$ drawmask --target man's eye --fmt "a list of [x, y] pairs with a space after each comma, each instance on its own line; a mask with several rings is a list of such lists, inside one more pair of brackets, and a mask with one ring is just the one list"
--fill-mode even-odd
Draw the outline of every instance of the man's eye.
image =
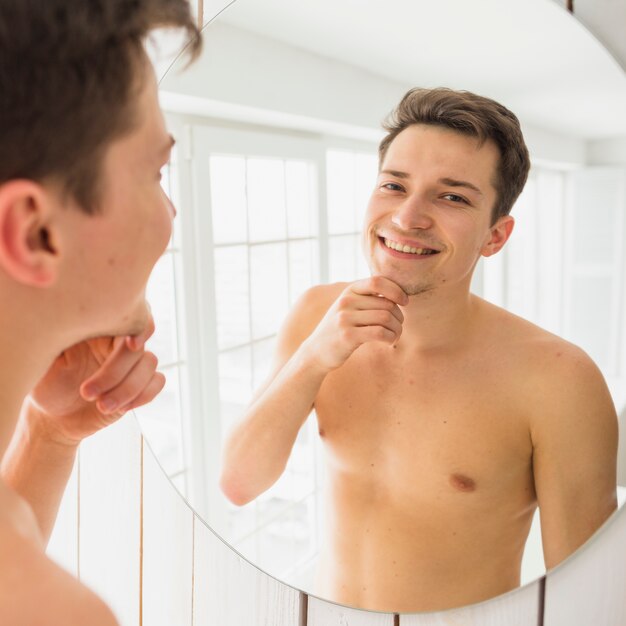
[[391, 191], [403, 191], [403, 188], [399, 185], [395, 183], [386, 183], [382, 185], [382, 188], [387, 189]]
[[452, 201], [452, 202], [469, 204], [469, 203], [464, 197], [454, 194], [445, 194], [443, 197]]

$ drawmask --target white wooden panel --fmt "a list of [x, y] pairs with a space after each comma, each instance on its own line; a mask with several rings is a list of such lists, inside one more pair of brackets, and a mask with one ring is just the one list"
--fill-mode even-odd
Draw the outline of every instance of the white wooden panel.
[[324, 601], [311, 596], [308, 599], [308, 617], [307, 626], [394, 626], [394, 615], [383, 613], [366, 611], [350, 608]]
[[144, 440], [143, 453], [142, 569], [142, 623], [148, 626], [192, 626], [193, 533], [193, 513], [163, 472], [146, 442]]
[[75, 463], [72, 473], [68, 481], [60, 506], [55, 525], [46, 550], [48, 556], [65, 569], [75, 576], [78, 576], [78, 463]]
[[84, 441], [80, 450], [80, 515], [79, 538], [80, 542], [79, 573], [81, 580], [96, 591], [114, 611], [123, 626], [134, 626], [139, 623], [140, 557], [141, 436], [134, 416], [129, 414], [116, 423]]
[[193, 626], [298, 626], [300, 609], [300, 592], [274, 579], [247, 562], [220, 539], [200, 520], [196, 518], [194, 526], [194, 583]]
[[562, 564], [547, 574], [544, 626], [576, 626], [605, 625], [609, 626], [626, 624], [626, 510], [623, 506], [583, 548]]
[[539, 616], [539, 608], [540, 580], [514, 591], [485, 602], [447, 611], [400, 616], [400, 626], [536, 626], [540, 625]]

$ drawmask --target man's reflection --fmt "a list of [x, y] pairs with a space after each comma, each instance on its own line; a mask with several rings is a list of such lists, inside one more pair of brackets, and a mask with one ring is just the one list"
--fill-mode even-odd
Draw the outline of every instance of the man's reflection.
[[221, 486], [235, 504], [245, 504], [270, 487], [282, 474], [299, 430], [314, 407], [327, 453], [330, 507], [316, 593], [337, 602], [370, 609], [400, 612], [443, 609], [480, 601], [518, 587], [523, 550], [535, 509], [540, 506], [545, 565], [552, 568], [582, 544], [616, 508], [617, 420], [611, 398], [599, 370], [581, 349], [469, 293], [476, 261], [500, 252], [511, 234], [515, 220], [508, 214], [526, 182], [530, 161], [517, 118], [499, 103], [466, 92], [414, 89], [405, 96], [388, 121], [381, 146], [379, 175], [366, 214], [363, 241], [372, 276], [358, 282], [315, 286], [303, 295], [287, 318], [278, 339], [274, 370], [227, 441]]

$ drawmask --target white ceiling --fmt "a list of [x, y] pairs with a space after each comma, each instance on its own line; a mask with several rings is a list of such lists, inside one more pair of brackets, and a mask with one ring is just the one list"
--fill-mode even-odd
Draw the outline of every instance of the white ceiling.
[[468, 89], [499, 100], [513, 110], [526, 123], [582, 138], [626, 136], [626, 75], [615, 60], [580, 23], [551, 0], [238, 0], [218, 20], [323, 56], [336, 59], [410, 86], [447, 86], [459, 89]]

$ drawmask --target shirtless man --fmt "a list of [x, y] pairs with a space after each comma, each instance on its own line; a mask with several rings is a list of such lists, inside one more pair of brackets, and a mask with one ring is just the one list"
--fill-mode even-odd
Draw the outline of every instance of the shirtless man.
[[579, 348], [469, 293], [471, 277], [478, 259], [498, 253], [511, 234], [514, 221], [508, 214], [525, 183], [529, 168], [528, 155], [516, 117], [494, 101], [463, 92], [418, 89], [408, 92], [386, 125], [387, 135], [380, 145], [380, 172], [366, 212], [363, 242], [372, 277], [349, 284], [318, 285], [298, 301], [279, 333], [274, 371], [226, 442], [221, 486], [233, 503], [244, 505], [272, 485], [283, 471], [300, 427], [314, 407], [327, 454], [329, 510], [327, 541], [323, 547], [316, 594], [347, 605], [392, 612], [437, 610], [478, 602], [518, 587], [522, 555], [535, 509], [539, 505], [546, 567], [553, 568], [584, 542], [616, 508], [617, 419], [610, 395], [598, 369]]
[[80, 440], [118, 419], [123, 413], [152, 399], [164, 385], [164, 377], [156, 371], [156, 357], [143, 347], [154, 326], [143, 294], [149, 273], [168, 243], [174, 211], [160, 188], [160, 169], [167, 162], [172, 143], [158, 106], [155, 78], [142, 43], [154, 27], [169, 26], [186, 29], [198, 51], [200, 40], [184, 0], [45, 0], [0, 0], [0, 446], [2, 477], [0, 486], [0, 624], [8, 626], [114, 626], [117, 620], [99, 598], [46, 557], [45, 549]]

